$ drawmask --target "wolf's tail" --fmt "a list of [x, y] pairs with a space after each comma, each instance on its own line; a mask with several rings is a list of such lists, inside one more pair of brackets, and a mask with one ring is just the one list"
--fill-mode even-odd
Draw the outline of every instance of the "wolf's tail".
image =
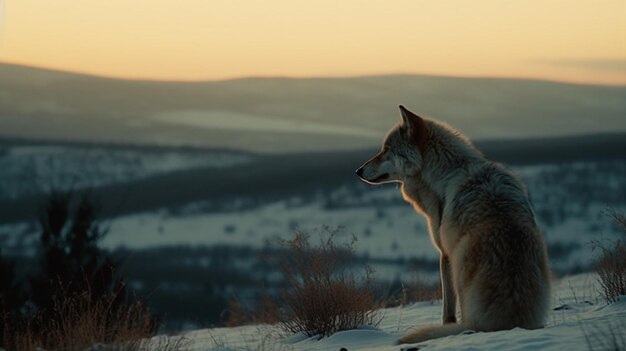
[[413, 343], [422, 342], [427, 340], [441, 338], [447, 336], [459, 334], [465, 331], [470, 330], [470, 327], [464, 324], [450, 323], [451, 324], [435, 325], [422, 327], [411, 332], [403, 336], [399, 341], [399, 343]]

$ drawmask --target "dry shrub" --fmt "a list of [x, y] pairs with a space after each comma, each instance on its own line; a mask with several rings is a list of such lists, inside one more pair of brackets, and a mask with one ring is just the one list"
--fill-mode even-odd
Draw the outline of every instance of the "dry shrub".
[[257, 301], [255, 309], [245, 307], [236, 297], [235, 297], [229, 301], [228, 315], [224, 323], [226, 327], [234, 327], [252, 324], [275, 324], [281, 322], [279, 308], [277, 303], [266, 294], [265, 294]]
[[427, 301], [433, 301], [442, 299], [441, 285], [436, 282], [434, 283], [422, 278], [418, 277], [417, 279], [410, 282], [407, 288], [407, 298], [405, 304], [414, 302]]
[[245, 325], [249, 323], [249, 318], [245, 308], [244, 308], [239, 300], [234, 298], [229, 301], [228, 316], [225, 322], [224, 321], [225, 326], [230, 328]]
[[268, 324], [274, 324], [279, 323], [281, 319], [280, 310], [277, 303], [273, 300], [267, 295], [264, 295], [260, 300], [254, 312], [253, 318], [255, 323]]
[[626, 216], [622, 213], [612, 210], [608, 210], [608, 215], [622, 231], [624, 236], [607, 244], [606, 242], [594, 242], [594, 248], [599, 248], [601, 252], [596, 271], [598, 275], [598, 281], [602, 290], [601, 292], [608, 304], [617, 301], [620, 295], [626, 295]]
[[281, 270], [285, 279], [286, 289], [284, 293], [285, 313], [281, 316], [283, 329], [290, 333], [302, 332], [310, 336], [317, 335], [327, 336], [341, 330], [353, 329], [363, 325], [379, 325], [381, 318], [375, 310], [378, 306], [372, 290], [372, 272], [367, 266], [361, 276], [351, 272], [352, 266], [354, 237], [350, 244], [339, 247], [333, 242], [337, 229], [332, 230], [326, 227], [322, 234], [328, 237], [321, 240], [319, 246], [312, 247], [309, 242], [309, 234], [298, 232], [292, 240], [282, 242], [289, 252], [280, 260]]
[[88, 291], [69, 297], [55, 298], [52, 314], [44, 314], [53, 318], [43, 319], [41, 314], [14, 320], [5, 331], [5, 343], [4, 347], [10, 350], [34, 350], [39, 347], [48, 350], [85, 350], [94, 345], [101, 344], [97, 349], [108, 350], [141, 350], [149, 337], [153, 335], [155, 328], [155, 322], [145, 306], [139, 302], [114, 307], [117, 295], [110, 295], [94, 300]]
[[384, 296], [385, 306], [387, 308], [407, 305], [416, 302], [441, 300], [441, 287], [440, 283], [426, 278], [414, 270], [409, 279], [402, 281], [398, 280], [394, 281], [390, 284], [381, 286], [379, 295]]
[[402, 305], [406, 305], [415, 302], [428, 301], [432, 301], [441, 299], [441, 287], [440, 283], [429, 281], [415, 272], [412, 277], [402, 288]]

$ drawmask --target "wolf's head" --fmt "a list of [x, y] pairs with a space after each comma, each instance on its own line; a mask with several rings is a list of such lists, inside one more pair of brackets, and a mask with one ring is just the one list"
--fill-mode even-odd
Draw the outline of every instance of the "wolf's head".
[[384, 141], [382, 150], [359, 168], [356, 172], [359, 177], [364, 181], [371, 184], [379, 184], [393, 182], [403, 182], [407, 177], [415, 175], [421, 171], [422, 163], [422, 154], [426, 146], [428, 135], [428, 127], [426, 122], [420, 117], [409, 111], [401, 105], [400, 108], [402, 119], [400, 123], [391, 129]]

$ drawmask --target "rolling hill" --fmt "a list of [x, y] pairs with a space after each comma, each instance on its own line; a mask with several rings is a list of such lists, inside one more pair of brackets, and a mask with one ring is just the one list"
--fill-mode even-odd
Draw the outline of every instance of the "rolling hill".
[[404, 75], [345, 78], [249, 78], [224, 81], [189, 82], [142, 81], [111, 79], [0, 63], [0, 136], [32, 139], [170, 145], [190, 145], [237, 149], [247, 151], [279, 153], [357, 149], [376, 145], [390, 126], [398, 120], [397, 104], [403, 103], [419, 114], [434, 116], [446, 121], [475, 139], [499, 139], [561, 136], [626, 131], [626, 87], [570, 84], [542, 81], [508, 79], [466, 78]]

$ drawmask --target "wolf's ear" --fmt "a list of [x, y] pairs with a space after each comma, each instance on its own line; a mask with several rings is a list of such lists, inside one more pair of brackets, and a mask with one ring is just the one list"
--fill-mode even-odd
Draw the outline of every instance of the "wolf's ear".
[[401, 112], [402, 120], [402, 128], [406, 129], [409, 137], [412, 141], [416, 142], [421, 152], [424, 152], [427, 141], [428, 136], [427, 127], [426, 123], [423, 118], [415, 114], [407, 109], [402, 105], [400, 105], [399, 108]]
[[422, 118], [407, 109], [402, 105], [398, 105], [401, 112], [403, 126], [407, 127], [408, 128], [415, 126], [419, 126], [419, 124], [423, 124], [424, 123]]

